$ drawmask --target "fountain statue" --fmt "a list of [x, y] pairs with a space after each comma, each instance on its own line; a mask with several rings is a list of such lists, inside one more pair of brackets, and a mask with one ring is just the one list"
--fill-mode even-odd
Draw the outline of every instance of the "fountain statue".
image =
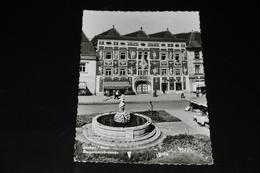
[[109, 147], [109, 149], [123, 150], [135, 150], [142, 149], [155, 146], [159, 144], [162, 140], [163, 136], [159, 128], [153, 125], [151, 118], [145, 115], [138, 113], [133, 112], [129, 113], [125, 111], [125, 96], [122, 94], [120, 98], [119, 109], [117, 112], [110, 112], [104, 113], [97, 115], [92, 119], [92, 123], [84, 125], [83, 129], [83, 133], [87, 140], [94, 144], [94, 145], [103, 146]]
[[120, 123], [127, 123], [129, 122], [131, 117], [130, 114], [131, 113], [126, 112], [125, 109], [125, 99], [123, 94], [122, 93], [120, 100], [119, 107], [119, 111], [115, 114], [114, 119], [115, 122]]

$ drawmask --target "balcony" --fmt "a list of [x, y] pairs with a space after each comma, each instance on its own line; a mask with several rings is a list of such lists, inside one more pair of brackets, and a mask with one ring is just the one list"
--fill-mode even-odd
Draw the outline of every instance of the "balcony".
[[195, 76], [204, 76], [204, 73], [194, 73]]
[[204, 73], [189, 73], [189, 78], [192, 79], [198, 79], [200, 76], [200, 79], [204, 78]]
[[203, 63], [203, 59], [201, 58], [199, 59], [195, 58], [197, 59], [193, 59], [193, 64], [202, 64]]

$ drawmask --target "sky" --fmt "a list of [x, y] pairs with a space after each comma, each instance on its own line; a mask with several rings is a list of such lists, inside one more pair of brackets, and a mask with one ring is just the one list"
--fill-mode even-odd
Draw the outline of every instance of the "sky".
[[114, 26], [117, 31], [122, 35], [138, 31], [142, 26], [143, 32], [144, 30], [147, 35], [167, 30], [167, 27], [171, 33], [174, 34], [185, 32], [200, 31], [199, 13], [198, 11], [188, 12], [174, 12], [170, 11], [160, 12], [136, 12], [104, 11], [94, 11], [84, 10], [83, 12], [82, 25], [82, 29], [88, 38], [91, 39], [95, 36], [110, 29]]

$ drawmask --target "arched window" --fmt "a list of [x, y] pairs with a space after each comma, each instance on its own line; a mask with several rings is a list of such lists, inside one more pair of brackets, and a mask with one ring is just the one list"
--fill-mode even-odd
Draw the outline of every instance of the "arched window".
[[139, 60], [142, 59], [143, 53], [144, 52], [140, 51], [138, 53], [138, 58]]
[[144, 53], [144, 59], [147, 60], [148, 58], [148, 52], [146, 50]]
[[166, 60], [167, 56], [167, 53], [165, 52], [161, 52], [161, 60]]

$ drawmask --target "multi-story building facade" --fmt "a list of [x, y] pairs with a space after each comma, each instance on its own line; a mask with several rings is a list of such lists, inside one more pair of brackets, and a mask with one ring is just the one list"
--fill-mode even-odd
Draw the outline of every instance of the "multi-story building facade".
[[96, 94], [96, 63], [97, 61], [96, 52], [92, 44], [86, 36], [84, 32], [82, 32], [81, 51], [80, 59], [79, 72], [80, 73], [79, 80], [79, 94], [87, 95], [91, 95]]
[[171, 34], [169, 30], [149, 35], [148, 35], [141, 29], [135, 32], [121, 36], [115, 28], [113, 28], [96, 36], [91, 40], [96, 49], [98, 55], [97, 68], [97, 83], [96, 87], [99, 93], [105, 90], [121, 89], [121, 92], [125, 93], [133, 91], [138, 94], [149, 93], [155, 90], [165, 93], [178, 92], [178, 91], [187, 90], [189, 83], [186, 50], [186, 42], [175, 37]]
[[204, 91], [205, 87], [205, 79], [203, 62], [202, 49], [201, 39], [200, 34], [199, 32], [191, 32], [187, 33], [175, 34], [174, 36], [180, 39], [182, 39], [186, 40], [186, 47], [187, 59], [188, 67], [189, 83], [190, 89], [188, 89], [192, 92], [195, 92], [198, 88], [199, 90], [203, 89]]
[[[155, 91], [168, 94], [184, 91], [193, 91], [193, 84], [191, 81], [192, 77], [189, 75], [195, 75], [197, 71], [197, 67], [194, 69], [189, 66], [197, 59], [193, 55], [196, 50], [192, 47], [194, 46], [192, 33], [186, 34], [184, 38], [181, 34], [174, 35], [168, 30], [148, 35], [144, 32], [142, 28], [138, 31], [125, 35], [121, 35], [114, 27], [94, 37], [91, 41], [96, 51], [95, 81], [95, 93], [102, 93], [106, 90], [110, 90], [111, 94], [113, 90], [119, 90], [125, 94], [132, 94], [130, 93], [140, 94], [149, 93]], [[199, 72], [204, 71], [201, 67]], [[200, 57], [202, 56], [200, 50]]]

